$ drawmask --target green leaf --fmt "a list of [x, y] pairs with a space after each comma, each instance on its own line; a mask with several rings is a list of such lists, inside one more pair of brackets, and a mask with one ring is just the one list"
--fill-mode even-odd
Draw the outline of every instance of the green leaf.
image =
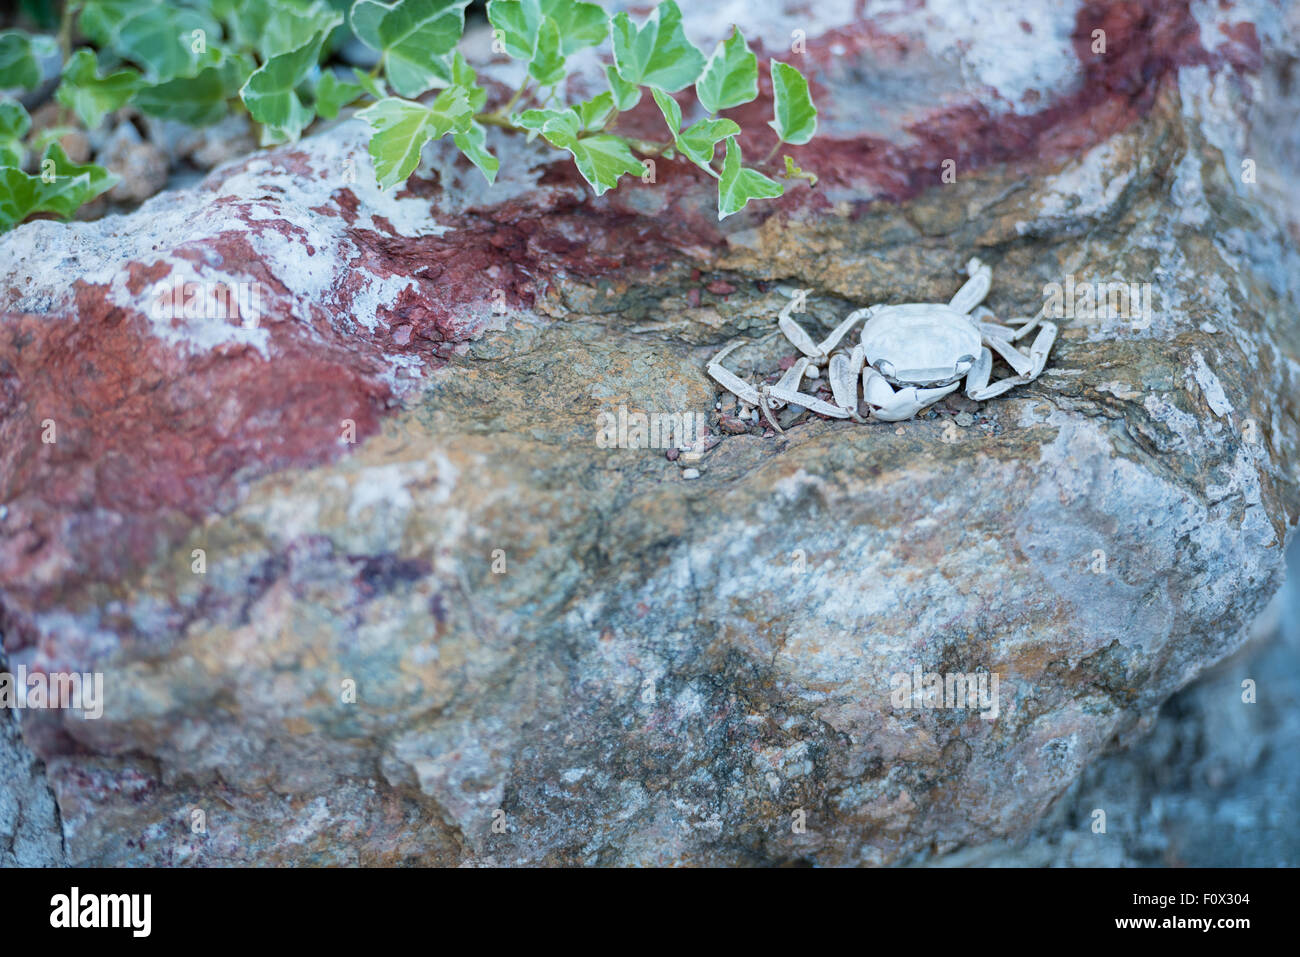
[[534, 55], [529, 64], [529, 74], [543, 86], [550, 86], [558, 83], [566, 77], [565, 60], [561, 47], [561, 35], [558, 25], [549, 17], [543, 17], [538, 31]]
[[255, 51], [263, 62], [275, 56], [292, 51], [305, 43], [318, 31], [331, 30], [340, 23], [337, 5], [316, 0], [211, 0], [212, 12], [228, 25], [232, 47], [240, 50]]
[[515, 59], [528, 61], [532, 58], [535, 48], [537, 34], [541, 19], [540, 8], [536, 2], [526, 3], [515, 0], [488, 0], [487, 15], [496, 37], [500, 39], [508, 55]]
[[751, 52], [741, 31], [735, 28], [731, 37], [718, 45], [705, 67], [703, 74], [696, 83], [696, 93], [701, 103], [710, 115], [754, 100], [758, 94], [758, 71], [756, 55]]
[[64, 66], [61, 82], [55, 95], [58, 102], [74, 111], [87, 129], [95, 129], [106, 114], [123, 106], [143, 85], [143, 79], [139, 73], [129, 69], [117, 71], [104, 76], [99, 75], [95, 54], [86, 47], [76, 51]]
[[740, 133], [740, 128], [735, 122], [728, 119], [704, 119], [694, 124], [684, 132], [680, 132], [682, 116], [679, 104], [670, 96], [657, 89], [652, 89], [652, 94], [673, 136], [674, 145], [682, 154], [715, 177], [719, 176], [711, 166], [717, 143]]
[[357, 0], [351, 11], [351, 25], [361, 41], [382, 54], [386, 78], [393, 89], [402, 96], [414, 97], [435, 86], [449, 86], [452, 82], [451, 69], [446, 57], [457, 45], [463, 33], [465, 9], [470, 0], [397, 0], [389, 5], [375, 0]]
[[740, 148], [734, 136], [728, 138], [722, 173], [719, 180], [719, 221], [743, 209], [750, 199], [775, 198], [783, 194], [782, 185], [755, 170], [743, 167]]
[[541, 131], [550, 122], [571, 111], [565, 110], [539, 109], [530, 109], [511, 116], [510, 121], [515, 126], [532, 131]]
[[422, 148], [428, 142], [453, 131], [472, 135], [473, 113], [462, 89], [453, 87], [442, 92], [430, 106], [395, 97], [388, 97], [356, 114], [365, 119], [373, 129], [369, 148], [380, 186], [386, 189], [406, 180], [418, 165]]
[[384, 86], [383, 81], [376, 77], [371, 76], [358, 68], [353, 68], [353, 73], [357, 82], [367, 93], [377, 101], [385, 98], [388, 94]]
[[605, 71], [610, 87], [616, 108], [620, 111], [628, 111], [635, 107], [641, 99], [641, 90], [636, 84], [626, 82], [619, 75], [615, 66], [611, 64], [605, 67]]
[[327, 119], [336, 119], [342, 108], [356, 100], [363, 92], [360, 84], [340, 80], [332, 70], [324, 69], [315, 87], [315, 108], [317, 115]]
[[50, 143], [42, 161], [40, 174], [30, 175], [12, 167], [0, 167], [0, 228], [9, 228], [40, 212], [49, 212], [64, 218], [71, 216], [78, 208], [114, 186], [119, 178], [95, 164], [78, 165], [71, 162], [57, 143]]
[[581, 49], [603, 43], [608, 33], [608, 15], [599, 4], [572, 0], [541, 0], [541, 13], [556, 22], [562, 38], [562, 52], [566, 57]]
[[775, 119], [769, 123], [783, 142], [793, 145], [800, 145], [809, 142], [815, 133], [817, 122], [817, 111], [811, 99], [807, 80], [797, 69], [779, 61], [771, 60], [771, 72], [775, 96]]
[[670, 132], [675, 138], [681, 126], [682, 115], [680, 107], [672, 97], [658, 88], [651, 90], [653, 98], [660, 109], [669, 128]]
[[131, 103], [146, 114], [197, 126], [209, 125], [218, 122], [230, 112], [228, 101], [239, 95], [240, 89], [253, 71], [253, 63], [243, 56], [229, 56], [218, 53], [216, 61], [201, 69], [192, 77], [179, 77], [142, 89], [135, 96]]
[[198, 70], [209, 43], [217, 40], [221, 34], [219, 24], [200, 9], [186, 7], [174, 7], [145, 0], [88, 0], [82, 9], [79, 23], [83, 33], [102, 48], [106, 48], [141, 67], [149, 80], [159, 82], [178, 76], [192, 76]]
[[42, 75], [39, 60], [57, 49], [48, 38], [40, 36], [30, 36], [20, 30], [0, 32], [0, 89], [13, 88], [33, 89], [41, 83]]
[[27, 152], [23, 143], [31, 125], [30, 116], [24, 107], [16, 101], [4, 100], [0, 102], [0, 166], [21, 167], [26, 159]]
[[452, 69], [453, 85], [465, 90], [470, 107], [475, 112], [479, 112], [485, 107], [488, 92], [477, 84], [477, 73], [469, 64], [461, 52], [457, 50], [454, 55]]
[[607, 91], [572, 107], [577, 113], [585, 130], [596, 131], [603, 128], [614, 111], [613, 95]]
[[608, 19], [604, 9], [597, 4], [572, 0], [491, 0], [487, 5], [488, 19], [511, 58], [531, 61], [537, 51], [536, 41], [544, 19], [549, 18], [557, 24], [560, 37], [560, 53], [564, 58], [581, 49], [602, 43], [608, 32]]
[[725, 139], [739, 135], [741, 131], [739, 125], [729, 118], [702, 119], [675, 137], [675, 144], [682, 154], [715, 177], [719, 175], [711, 168], [717, 144]]
[[619, 12], [612, 22], [612, 41], [615, 63], [621, 77], [628, 83], [652, 86], [668, 92], [676, 92], [695, 82], [705, 65], [704, 56], [687, 39], [681, 24], [681, 12], [674, 0], [663, 0], [640, 29], [635, 26], [626, 12]]
[[564, 110], [554, 117], [542, 128], [542, 135], [553, 145], [569, 151], [573, 155], [577, 168], [598, 196], [615, 187], [623, 173], [644, 174], [644, 164], [634, 155], [626, 142], [619, 137], [607, 134], [581, 136], [581, 119], [575, 110]]
[[473, 121], [465, 132], [453, 134], [453, 142], [461, 151], [483, 174], [490, 185], [494, 183], [499, 167], [499, 160], [486, 149], [486, 129], [480, 124]]
[[240, 92], [241, 97], [251, 116], [264, 126], [263, 143], [295, 140], [315, 116], [315, 110], [304, 105], [296, 89], [303, 82], [317, 62], [327, 31], [321, 31], [297, 49], [273, 57], [249, 76]]

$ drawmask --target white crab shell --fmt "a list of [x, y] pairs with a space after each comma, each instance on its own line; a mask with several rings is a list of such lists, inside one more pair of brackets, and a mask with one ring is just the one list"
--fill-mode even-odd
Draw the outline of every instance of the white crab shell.
[[982, 344], [980, 329], [969, 316], [942, 304], [916, 303], [875, 307], [862, 329], [861, 340], [867, 362], [893, 384], [904, 386], [942, 386], [958, 380], [968, 372], [981, 352]]

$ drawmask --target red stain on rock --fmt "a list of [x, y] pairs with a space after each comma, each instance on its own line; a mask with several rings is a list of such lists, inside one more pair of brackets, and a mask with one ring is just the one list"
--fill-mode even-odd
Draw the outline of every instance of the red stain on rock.
[[[545, 288], [564, 279], [590, 281], [636, 275], [687, 259], [702, 263], [727, 241], [713, 206], [713, 181], [690, 162], [659, 160], [653, 184], [626, 178], [622, 188], [595, 199], [570, 162], [557, 155], [532, 193], [442, 219], [442, 235], [408, 238], [380, 215], [363, 229], [358, 197], [342, 186], [312, 212], [342, 219], [355, 252], [334, 280], [333, 297], [345, 305], [372, 291], [376, 279], [406, 281], [379, 311], [375, 329], [354, 328], [316, 302], [289, 309], [287, 283], [257, 253], [249, 237], [277, 234], [306, 248], [309, 232], [276, 210], [284, 189], [269, 184], [263, 196], [221, 195], [222, 179], [202, 185], [222, 212], [242, 225], [169, 249], [202, 273], [207, 263], [264, 284], [272, 300], [266, 312], [267, 353], [239, 343], [188, 352], [159, 337], [145, 312], [113, 304], [104, 286], [78, 284], [75, 314], [7, 314], [0, 317], [0, 503], [0, 627], [10, 650], [35, 637], [32, 615], [79, 581], [112, 581], [158, 560], [202, 517], [233, 504], [241, 482], [284, 468], [325, 462], [347, 451], [340, 441], [344, 420], [354, 421], [358, 443], [374, 432], [384, 411], [396, 403], [392, 354], [413, 355], [432, 367], [479, 331], [493, 304], [530, 308]], [[1161, 84], [1180, 66], [1202, 64], [1254, 71], [1260, 62], [1259, 42], [1252, 24], [1222, 27], [1226, 42], [1207, 52], [1186, 1], [1098, 0], [1080, 7], [1073, 41], [1082, 76], [1072, 92], [1031, 113], [995, 112], [978, 102], [935, 109], [906, 128], [911, 141], [900, 144], [877, 137], [827, 135], [788, 151], [799, 164], [863, 199], [903, 200], [939, 182], [942, 160], [952, 158], [963, 171], [998, 162], [1034, 163], [1076, 155], [1134, 123], [1150, 108]], [[831, 98], [817, 74], [844, 57], [900, 54], [916, 44], [862, 20], [807, 43], [815, 97]], [[743, 148], [751, 166], [770, 149], [771, 83], [764, 67], [759, 100], [728, 113], [744, 127]], [[745, 211], [739, 221], [830, 207], [823, 193], [798, 184], [780, 202]], [[619, 120], [621, 131], [660, 139], [663, 121], [649, 97]], [[162, 261], [125, 264], [127, 290], [139, 296], [171, 271]], [[338, 172], [313, 168], [311, 154], [297, 148], [274, 153], [271, 161], [304, 177], [324, 180]], [[412, 178], [401, 195], [416, 198], [441, 194], [437, 178]], [[1108, 53], [1092, 53], [1094, 29], [1105, 30]], [[735, 292], [734, 285], [718, 279], [706, 287], [717, 296]], [[51, 421], [58, 440], [41, 441]]]

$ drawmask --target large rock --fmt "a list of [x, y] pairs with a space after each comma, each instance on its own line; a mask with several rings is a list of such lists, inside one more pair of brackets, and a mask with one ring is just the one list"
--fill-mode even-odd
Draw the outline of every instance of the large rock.
[[[0, 620], [9, 667], [105, 672], [105, 716], [23, 711], [22, 737], [48, 768], [70, 861], [89, 863], [889, 863], [1021, 834], [1099, 753], [1145, 729], [1173, 691], [1234, 649], [1280, 582], [1284, 545], [1299, 510], [1295, 243], [1266, 207], [1285, 170], [1254, 131], [1252, 105], [1294, 43], [1275, 6], [1039, 2], [1015, 21], [970, 23], [959, 3], [857, 19], [850, 4], [769, 4], [687, 13], [693, 37], [717, 39], [734, 16], [777, 55], [803, 30], [824, 132], [795, 157], [822, 182], [719, 225], [706, 176], [677, 161], [598, 200], [544, 147], [498, 139], [503, 175], [494, 188], [439, 146], [403, 191], [377, 192], [356, 121], [217, 170], [195, 190], [161, 194], [131, 215], [78, 224], [30, 223], [0, 241]], [[1150, 282], [1152, 317], [1068, 320], [1043, 378], [972, 410], [959, 401], [896, 427], [801, 419], [779, 436], [721, 421], [703, 364], [724, 340], [767, 336], [790, 287], [810, 287], [808, 325], [825, 327], [867, 302], [946, 301], [972, 254], [995, 267], [990, 305], [1001, 317], [1035, 313], [1050, 282]], [[620, 408], [707, 415], [711, 435], [703, 458], [601, 446], [597, 418]], [[244, 320], [156, 317], [149, 308], [158, 283], [261, 283], [263, 312]], [[999, 675], [998, 714], [898, 707], [890, 689], [913, 671]], [[741, 370], [774, 375], [788, 351], [773, 338], [734, 355]], [[653, 130], [654, 106], [643, 103], [631, 122]], [[1091, 53], [1093, 29], [1106, 30], [1109, 55]], [[761, 131], [767, 92], [745, 123]]]

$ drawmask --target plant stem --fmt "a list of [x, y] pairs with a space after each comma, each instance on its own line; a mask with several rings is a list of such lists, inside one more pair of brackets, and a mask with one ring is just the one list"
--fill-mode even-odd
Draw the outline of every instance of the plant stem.
[[760, 165], [765, 166], [769, 164], [783, 145], [781, 140], [778, 139], [778, 141], [764, 159]]
[[526, 92], [531, 82], [529, 77], [525, 75], [525, 78], [521, 85], [504, 105], [494, 112], [500, 116], [508, 117], [514, 108], [522, 98]]
[[63, 62], [65, 66], [71, 56], [71, 47], [72, 29], [74, 16], [81, 4], [70, 0], [65, 0], [62, 10], [57, 36], [57, 42]]

